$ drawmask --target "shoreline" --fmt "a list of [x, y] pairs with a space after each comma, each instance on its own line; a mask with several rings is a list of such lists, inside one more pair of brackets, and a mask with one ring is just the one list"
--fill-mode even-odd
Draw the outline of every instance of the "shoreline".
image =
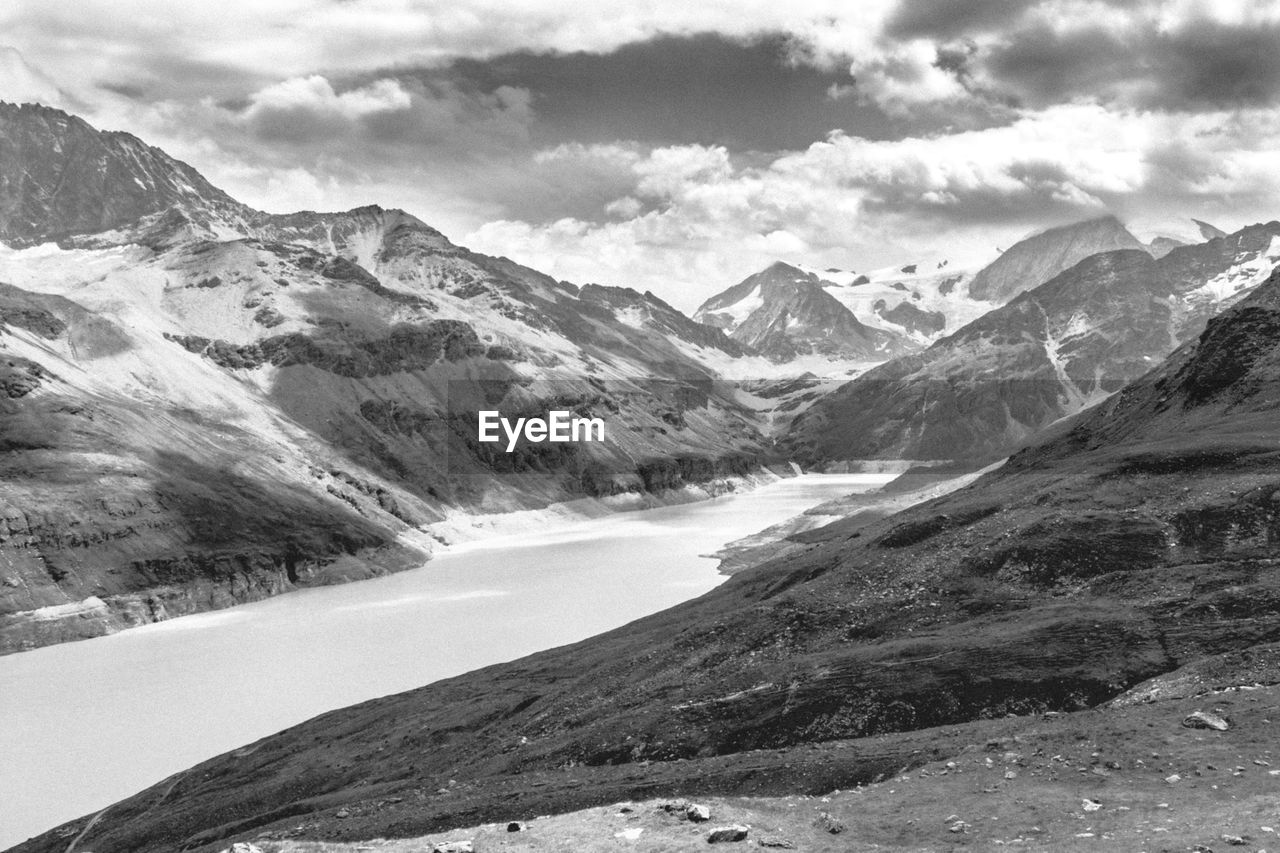
[[0, 615], [0, 657], [21, 654], [47, 647], [115, 635], [137, 628], [231, 608], [310, 589], [358, 583], [425, 567], [440, 555], [459, 545], [480, 543], [550, 524], [568, 524], [630, 512], [697, 503], [728, 495], [741, 494], [802, 473], [799, 467], [783, 463], [772, 466], [761, 465], [748, 475], [733, 475], [655, 492], [627, 492], [600, 498], [586, 497], [552, 503], [542, 508], [485, 513], [449, 508], [444, 520], [401, 530], [389, 546], [342, 557], [291, 579], [284, 567], [266, 574], [238, 574], [222, 580], [199, 578], [187, 584], [176, 584], [121, 596], [102, 598], [93, 595], [81, 601]]

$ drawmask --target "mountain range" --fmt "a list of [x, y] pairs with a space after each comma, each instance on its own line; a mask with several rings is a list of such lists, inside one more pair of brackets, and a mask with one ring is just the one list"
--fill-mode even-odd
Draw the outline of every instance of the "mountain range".
[[828, 393], [795, 419], [781, 446], [787, 455], [811, 465], [836, 460], [885, 458], [929, 460], [962, 459], [984, 463], [1007, 455], [1056, 421], [1102, 399], [1151, 368], [1178, 345], [1198, 335], [1209, 318], [1256, 288], [1280, 260], [1280, 222], [1269, 222], [1199, 244], [1176, 247], [1156, 259], [1144, 249], [1123, 249], [1096, 253], [938, 341], [919, 354], [893, 359]]

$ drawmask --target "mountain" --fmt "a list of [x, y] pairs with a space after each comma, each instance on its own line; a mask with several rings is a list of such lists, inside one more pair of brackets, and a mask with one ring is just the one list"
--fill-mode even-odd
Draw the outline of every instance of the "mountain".
[[1091, 255], [1118, 249], [1137, 249], [1145, 251], [1145, 247], [1113, 215], [1056, 227], [1027, 238], [1013, 245], [975, 275], [969, 285], [969, 295], [975, 299], [1003, 303], [1024, 291], [1037, 287]]
[[[967, 487], [881, 520], [847, 519], [801, 534], [799, 553], [745, 570], [703, 597], [598, 637], [324, 715], [205, 763], [107, 809], [15, 848], [23, 853], [66, 850], [67, 837], [97, 851], [217, 850], [244, 838], [370, 839], [557, 812], [634, 798], [727, 794], [821, 793], [903, 774], [934, 759], [1002, 749], [959, 723], [1093, 708], [1162, 673], [1195, 673], [1268, 647], [1280, 633], [1280, 577], [1274, 570], [1275, 498], [1280, 492], [1276, 384], [1280, 377], [1280, 274], [1275, 274], [1147, 375]], [[1031, 733], [1014, 741], [1016, 755], [1036, 749]], [[1183, 714], [1163, 718], [1167, 743]], [[1104, 726], [1108, 717], [1100, 709], [1087, 719]]]
[[1182, 240], [1168, 236], [1163, 235], [1155, 237], [1146, 247], [1153, 257], [1158, 258], [1162, 257], [1174, 249], [1188, 244]]
[[1197, 227], [1202, 237], [1206, 240], [1210, 240], [1227, 236], [1226, 232], [1211, 224], [1194, 218], [1192, 221]]
[[[471, 252], [406, 212], [369, 206], [339, 213], [263, 214], [233, 200], [188, 167], [126, 134], [104, 133], [58, 110], [4, 105], [0, 107], [0, 242], [0, 349], [4, 357], [0, 426], [4, 458], [0, 586], [0, 653], [83, 637], [318, 584], [356, 579], [421, 564], [433, 546], [432, 532], [443, 520], [585, 498], [626, 503], [700, 484], [715, 489], [774, 460], [755, 414], [713, 366], [743, 357], [743, 347], [716, 329], [696, 323], [649, 293], [559, 281], [507, 259]], [[477, 412], [483, 408], [515, 418], [563, 410], [606, 420], [604, 441], [578, 444], [519, 442], [513, 453], [478, 439]]]
[[834, 360], [878, 362], [917, 348], [903, 335], [865, 325], [839, 301], [825, 291], [823, 280], [814, 274], [780, 261], [705, 301], [694, 314], [695, 320], [723, 329], [736, 341], [776, 362], [788, 362], [805, 355], [818, 355]]
[[1280, 223], [1270, 222], [1201, 244], [1176, 248], [1157, 260], [1142, 250], [1120, 250], [1093, 255], [1040, 286], [1018, 296], [920, 353], [886, 362], [828, 394], [794, 419], [779, 446], [792, 457], [812, 465], [834, 460], [882, 458], [993, 460], [1006, 455], [1055, 421], [1100, 399], [1143, 373], [1180, 343], [1195, 337], [1212, 314], [1242, 297], [1269, 274], [1280, 258]]
[[81, 119], [58, 110], [31, 104], [16, 105], [0, 101], [0, 240], [14, 247], [109, 230], [153, 214], [180, 214], [210, 224], [224, 220], [243, 221], [255, 213], [208, 183], [196, 170], [127, 133], [98, 131]]

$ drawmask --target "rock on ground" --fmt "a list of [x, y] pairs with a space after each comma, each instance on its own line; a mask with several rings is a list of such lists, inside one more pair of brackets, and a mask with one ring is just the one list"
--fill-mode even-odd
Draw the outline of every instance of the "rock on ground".
[[1218, 731], [1227, 731], [1231, 725], [1222, 717], [1202, 711], [1195, 711], [1184, 718], [1182, 725], [1189, 728], [1197, 728], [1210, 729]]
[[711, 829], [708, 834], [708, 843], [727, 842], [736, 842], [745, 840], [749, 833], [749, 827], [743, 825], [736, 824], [728, 826], [720, 827]]

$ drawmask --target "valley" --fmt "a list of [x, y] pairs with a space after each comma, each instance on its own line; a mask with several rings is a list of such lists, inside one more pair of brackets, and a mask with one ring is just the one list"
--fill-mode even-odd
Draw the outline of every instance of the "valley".
[[[649, 813], [663, 797], [717, 796], [716, 808], [822, 847], [831, 839], [784, 817], [801, 796], [830, 796], [835, 822], [864, 820], [866, 837], [889, 850], [1034, 839], [1075, 850], [1077, 816], [998, 805], [1001, 832], [957, 815], [961, 828], [915, 825], [949, 796], [973, 809], [1026, 769], [1029, 798], [1103, 795], [1066, 772], [1122, 771], [1137, 793], [1095, 822], [1126, 842], [1152, 830], [1160, 783], [1122, 739], [1246, 687], [1274, 702], [1280, 445], [1274, 422], [1280, 366], [1280, 222], [1141, 239], [1110, 214], [1049, 225], [967, 267], [934, 254], [862, 271], [780, 259], [702, 301], [690, 317], [651, 291], [565, 279], [461, 245], [407, 211], [371, 205], [335, 212], [269, 213], [242, 203], [160, 149], [47, 106], [0, 104], [0, 660], [4, 803], [3, 843], [22, 853], [221, 851], [242, 840], [300, 853], [318, 845], [469, 831], [512, 818], [570, 833], [622, 825], [603, 805], [641, 799], [654, 845], [687, 843]], [[1177, 741], [1201, 774], [1235, 748], [1196, 732]], [[503, 424], [556, 424], [597, 424], [599, 440], [562, 442]], [[1258, 756], [1266, 722], [1248, 708], [1235, 741]], [[1221, 781], [1248, 803], [1230, 818], [1257, 823], [1258, 786]], [[903, 780], [929, 780], [901, 814], [886, 799]], [[1115, 767], [1086, 760], [1072, 739], [1118, 755]], [[976, 793], [956, 783], [960, 766], [995, 783]]]

